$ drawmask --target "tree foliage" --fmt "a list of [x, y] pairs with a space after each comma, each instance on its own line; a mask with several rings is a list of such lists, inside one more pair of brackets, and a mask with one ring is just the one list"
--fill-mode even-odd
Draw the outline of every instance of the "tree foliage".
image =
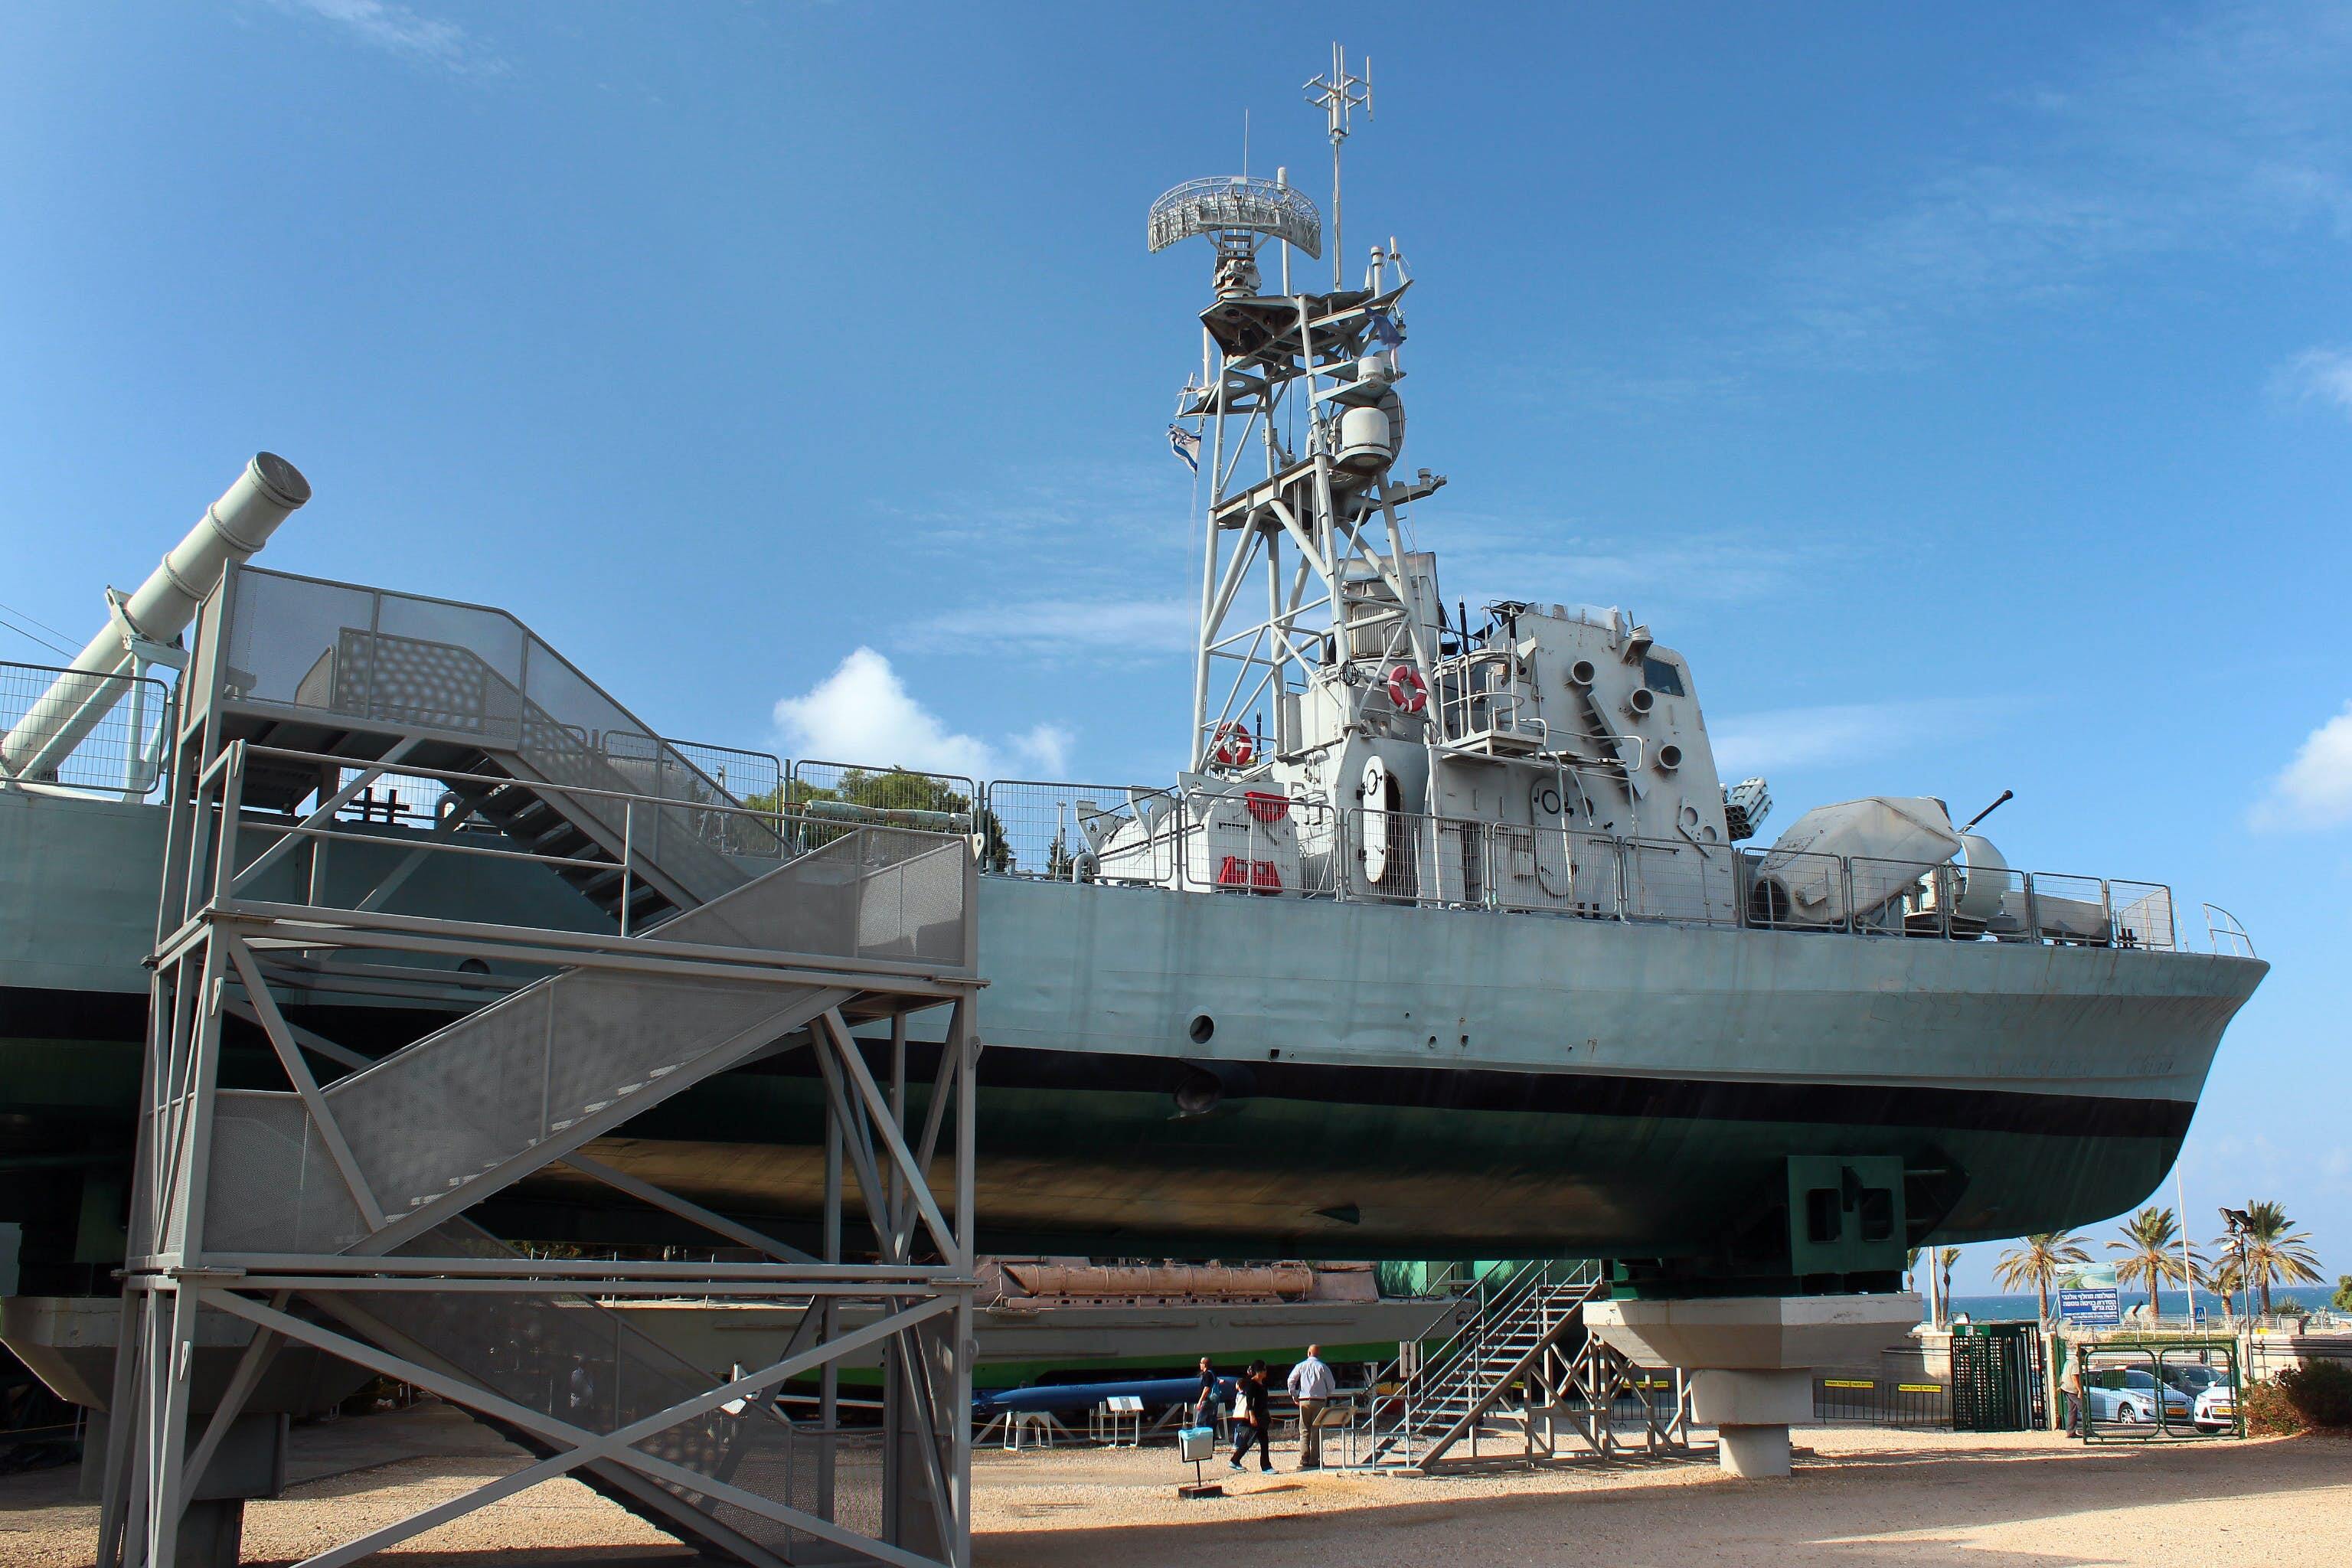
[[[2245, 1290], [2257, 1294], [2261, 1315], [2271, 1315], [2273, 1284], [2317, 1284], [2323, 1278], [2306, 1231], [2298, 1230], [2279, 1202], [2250, 1201], [2243, 1212], [2245, 1221], [2237, 1233], [2216, 1239], [2212, 1284], [2225, 1292]], [[2341, 1302], [2347, 1291], [2340, 1286], [2336, 1296]]]
[[2030, 1286], [2037, 1296], [2040, 1321], [2046, 1326], [2050, 1321], [2050, 1294], [2062, 1272], [2091, 1263], [2091, 1256], [2073, 1232], [2035, 1233], [2021, 1238], [2023, 1245], [2002, 1253], [1996, 1266], [1995, 1278], [2007, 1290], [2019, 1291]]
[[2150, 1205], [2141, 1209], [2124, 1226], [2122, 1238], [2106, 1243], [2106, 1249], [2123, 1254], [2116, 1264], [2118, 1279], [2126, 1285], [2138, 1283], [2146, 1288], [2150, 1319], [2157, 1315], [2157, 1295], [2163, 1283], [2186, 1283], [2198, 1262], [2192, 1247], [2184, 1258], [2181, 1232], [2173, 1209]]

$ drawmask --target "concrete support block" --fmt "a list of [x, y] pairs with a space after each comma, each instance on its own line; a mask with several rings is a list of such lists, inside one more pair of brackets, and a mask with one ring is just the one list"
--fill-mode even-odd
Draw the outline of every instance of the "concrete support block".
[[1721, 1426], [1788, 1426], [1808, 1423], [1813, 1418], [1812, 1379], [1810, 1370], [1742, 1371], [1709, 1369], [1693, 1372], [1690, 1380], [1694, 1418], [1700, 1424]]
[[1919, 1297], [1906, 1293], [1852, 1297], [1721, 1298], [1595, 1302], [1585, 1308], [1585, 1321], [1605, 1343], [1641, 1364], [1675, 1366], [1690, 1373], [1693, 1419], [1717, 1428], [1719, 1465], [1727, 1473], [1746, 1478], [1784, 1478], [1791, 1473], [1790, 1427], [1812, 1420], [1812, 1368], [1874, 1361], [1888, 1346], [1904, 1342], [1919, 1317]]
[[1744, 1479], [1784, 1479], [1791, 1475], [1791, 1447], [1788, 1426], [1771, 1425], [1764, 1426], [1725, 1426], [1718, 1428], [1718, 1463], [1723, 1472]]

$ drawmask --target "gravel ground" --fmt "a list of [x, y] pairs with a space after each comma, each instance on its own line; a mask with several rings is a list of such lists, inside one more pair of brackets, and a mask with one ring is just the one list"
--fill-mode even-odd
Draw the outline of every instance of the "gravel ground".
[[[974, 1464], [979, 1557], [986, 1568], [1194, 1568], [1204, 1563], [1262, 1566], [1416, 1563], [1474, 1554], [1480, 1567], [1584, 1563], [1600, 1553], [1615, 1568], [1671, 1564], [2343, 1564], [2352, 1562], [2352, 1437], [2219, 1442], [2165, 1449], [2091, 1448], [2044, 1434], [1984, 1436], [1822, 1427], [1800, 1431], [1801, 1473], [1783, 1482], [1730, 1481], [1707, 1464], [1571, 1465], [1424, 1480], [1292, 1472], [1296, 1454], [1277, 1449], [1280, 1474], [1234, 1476], [1218, 1461], [1209, 1470], [1231, 1493], [1222, 1500], [1182, 1501], [1173, 1485], [1192, 1473], [1167, 1450], [980, 1451]], [[247, 1507], [246, 1562], [286, 1563], [520, 1466], [523, 1456], [442, 1407], [299, 1430], [286, 1498]], [[574, 1483], [559, 1480], [443, 1527], [384, 1555], [412, 1568], [585, 1563], [597, 1568], [678, 1568], [691, 1559], [676, 1543]], [[70, 1471], [0, 1478], [0, 1563], [10, 1568], [89, 1568], [94, 1545], [95, 1508], [76, 1499]]]

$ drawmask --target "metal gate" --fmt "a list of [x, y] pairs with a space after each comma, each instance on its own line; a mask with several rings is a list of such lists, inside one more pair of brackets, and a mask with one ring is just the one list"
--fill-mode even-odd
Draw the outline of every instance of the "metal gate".
[[2036, 1325], [2024, 1322], [1956, 1325], [1950, 1345], [1952, 1426], [1955, 1431], [1987, 1432], [2036, 1430], [2046, 1425], [2042, 1343]]

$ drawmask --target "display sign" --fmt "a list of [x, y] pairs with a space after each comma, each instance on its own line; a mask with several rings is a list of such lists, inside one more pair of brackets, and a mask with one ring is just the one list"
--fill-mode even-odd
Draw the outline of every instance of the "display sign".
[[2058, 1294], [2058, 1311], [2062, 1319], [2091, 1327], [2115, 1327], [2120, 1324], [2120, 1292], [2113, 1287], [2095, 1288], [2061, 1289]]

